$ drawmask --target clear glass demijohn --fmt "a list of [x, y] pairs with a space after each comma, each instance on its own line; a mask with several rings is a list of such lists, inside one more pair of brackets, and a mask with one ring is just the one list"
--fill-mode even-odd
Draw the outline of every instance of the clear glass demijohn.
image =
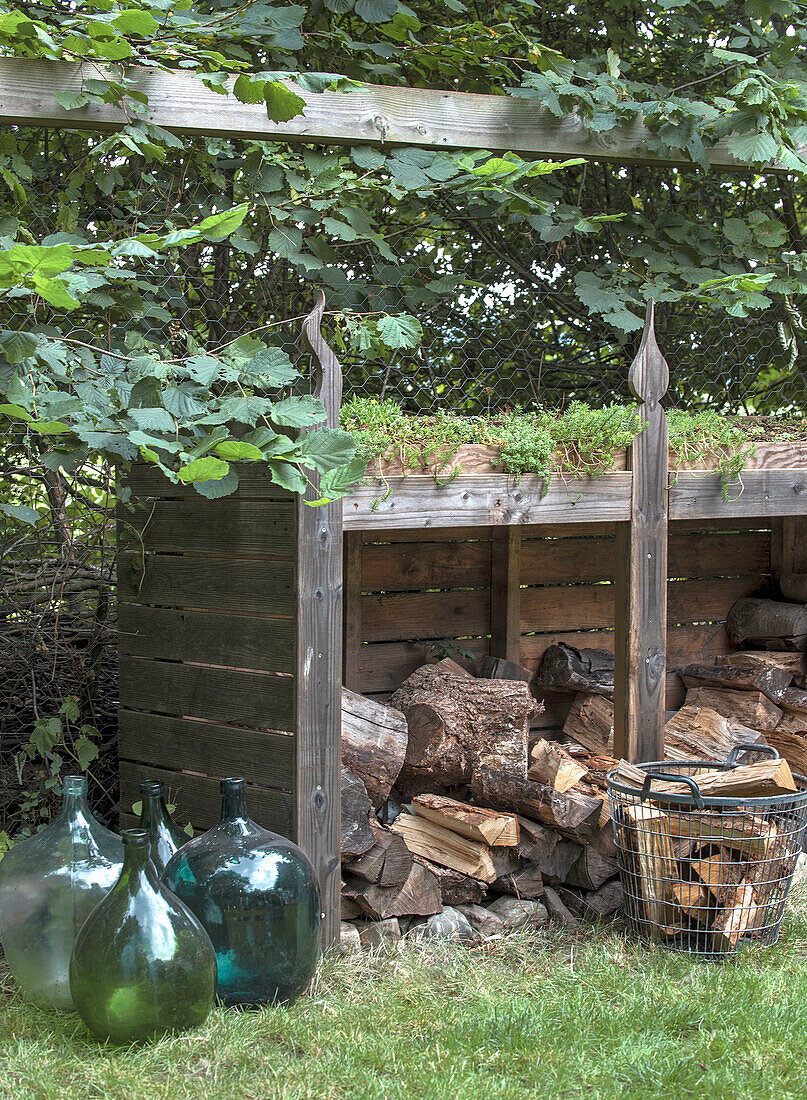
[[80, 926], [119, 878], [123, 860], [122, 839], [99, 823], [87, 805], [87, 779], [82, 776], [66, 776], [63, 782], [63, 799], [60, 814], [46, 829], [15, 844], [0, 861], [0, 940], [9, 967], [26, 998], [71, 1011], [74, 1007], [69, 984], [69, 959]]

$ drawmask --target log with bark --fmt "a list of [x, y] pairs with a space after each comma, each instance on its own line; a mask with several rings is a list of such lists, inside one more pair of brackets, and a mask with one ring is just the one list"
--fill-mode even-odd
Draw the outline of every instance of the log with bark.
[[786, 714], [793, 716], [807, 723], [807, 690], [791, 687], [784, 690], [778, 698], [777, 703]]
[[549, 825], [573, 839], [584, 839], [592, 835], [599, 825], [602, 804], [599, 799], [573, 790], [563, 793], [541, 784], [491, 769], [482, 769], [475, 773], [471, 788], [474, 801], [485, 806], [519, 814]]
[[692, 759], [721, 760], [726, 758], [735, 744], [752, 743], [764, 745], [767, 737], [758, 730], [744, 725], [730, 717], [726, 717], [711, 707], [686, 704], [666, 723], [664, 731], [665, 759], [676, 761], [684, 761]]
[[344, 869], [368, 881], [384, 887], [404, 884], [410, 872], [413, 858], [402, 837], [376, 822], [370, 820], [375, 842], [368, 850], [354, 859], [344, 862]]
[[801, 604], [787, 603], [761, 599], [743, 598], [733, 604], [727, 617], [726, 629], [733, 644], [739, 647], [745, 642], [766, 649], [804, 651], [807, 647], [807, 608]]
[[725, 655], [721, 655], [716, 658], [716, 663], [720, 665], [747, 667], [777, 668], [791, 673], [792, 678], [800, 678], [807, 670], [807, 658], [804, 653], [796, 651], [758, 650], [744, 650]]
[[396, 709], [343, 688], [342, 693], [342, 762], [363, 781], [373, 806], [378, 809], [387, 799], [404, 762], [407, 744], [407, 723], [403, 714]]
[[507, 895], [534, 900], [542, 897], [544, 890], [543, 878], [540, 865], [536, 863], [526, 863], [517, 870], [507, 873], [499, 877], [493, 885], [494, 889]]
[[709, 707], [725, 717], [740, 722], [744, 725], [763, 732], [775, 728], [783, 714], [782, 710], [766, 696], [757, 691], [741, 691], [700, 687], [687, 689], [685, 704], [689, 706]]
[[541, 824], [520, 816], [520, 838], [517, 851], [525, 862], [537, 864], [545, 882], [556, 884], [564, 883], [572, 867], [580, 856], [581, 845], [574, 841], [563, 838], [557, 831]]
[[807, 722], [804, 722], [805, 728], [802, 732], [789, 732], [779, 727], [765, 734], [768, 744], [775, 748], [781, 756], [785, 758], [793, 771], [802, 775], [807, 775]]
[[362, 913], [377, 920], [405, 916], [428, 916], [442, 911], [443, 904], [437, 877], [420, 863], [414, 861], [405, 882], [397, 886], [383, 887], [351, 875], [346, 875], [343, 895], [360, 909]]
[[342, 765], [341, 772], [341, 830], [340, 845], [342, 857], [359, 856], [372, 847], [375, 838], [371, 826], [372, 805], [362, 781], [347, 768]]
[[502, 658], [489, 655], [484, 655], [481, 659], [479, 667], [479, 676], [484, 678], [495, 679], [516, 680], [531, 683], [535, 677], [532, 672], [515, 662]]
[[515, 847], [519, 842], [519, 827], [516, 815], [473, 806], [441, 795], [424, 794], [415, 796], [411, 802], [414, 813], [469, 839], [495, 847]]
[[434, 863], [421, 856], [415, 856], [414, 859], [428, 869], [437, 879], [443, 904], [450, 906], [477, 904], [481, 903], [487, 895], [488, 889], [487, 884], [477, 879], [454, 870]]
[[575, 697], [563, 728], [564, 736], [595, 753], [605, 755], [613, 752], [614, 715], [614, 703], [602, 696], [582, 693]]
[[686, 688], [701, 687], [743, 690], [760, 692], [775, 702], [792, 681], [792, 674], [786, 670], [773, 667], [711, 666], [692, 664], [683, 669], [679, 674]]
[[614, 690], [614, 655], [608, 651], [595, 649], [578, 649], [564, 643], [550, 646], [546, 651], [536, 678], [536, 683], [543, 691], [586, 692], [613, 698]]
[[417, 669], [392, 696], [391, 704], [406, 715], [409, 733], [406, 757], [397, 785], [404, 794], [433, 793], [469, 784], [476, 769], [490, 767], [525, 779], [527, 769], [527, 738], [530, 719], [541, 706], [531, 695], [528, 685], [519, 681], [484, 679], [455, 675], [439, 665], [427, 665]]

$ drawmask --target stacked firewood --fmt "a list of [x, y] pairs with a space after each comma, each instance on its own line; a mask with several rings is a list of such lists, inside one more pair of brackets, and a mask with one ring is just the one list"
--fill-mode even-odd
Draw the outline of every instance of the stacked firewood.
[[[608, 917], [624, 905], [605, 775], [618, 766], [629, 785], [643, 777], [613, 756], [614, 662], [610, 652], [550, 646], [536, 675], [509, 660], [483, 657], [476, 676], [449, 659], [419, 667], [386, 703], [343, 691], [342, 881], [343, 939], [347, 946], [372, 945], [403, 934], [452, 935], [472, 941], [526, 925], [540, 926], [552, 919], [573, 928], [581, 916]], [[795, 772], [807, 772], [807, 610], [801, 605], [741, 599], [732, 609], [727, 628], [739, 651], [681, 671], [687, 698], [665, 726], [665, 757], [670, 760], [723, 761], [736, 743], [774, 745]], [[755, 858], [766, 862], [766, 884], [776, 870], [766, 855], [775, 841], [768, 824], [753, 821], [733, 840], [725, 821], [714, 822], [714, 838], [704, 815], [704, 840], [696, 844], [675, 834], [676, 815], [656, 800], [638, 806], [616, 822], [621, 847], [636, 877], [643, 915], [673, 935], [686, 927], [709, 928], [717, 942], [736, 943], [764, 906], [764, 885], [753, 880]], [[747, 796], [796, 790], [790, 766], [762, 760], [730, 772], [697, 775], [704, 792]], [[574, 697], [562, 733], [533, 737], [530, 728], [546, 691], [570, 693]]]

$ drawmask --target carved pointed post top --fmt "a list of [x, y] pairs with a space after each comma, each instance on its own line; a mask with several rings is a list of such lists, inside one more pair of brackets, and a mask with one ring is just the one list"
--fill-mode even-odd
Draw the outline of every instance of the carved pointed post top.
[[666, 393], [669, 383], [669, 367], [660, 350], [656, 339], [654, 323], [655, 313], [655, 303], [653, 299], [648, 299], [644, 329], [639, 348], [629, 370], [628, 381], [631, 392], [637, 400], [652, 407], [661, 401]]
[[314, 395], [323, 401], [327, 415], [327, 427], [338, 428], [343, 384], [341, 366], [334, 352], [325, 340], [321, 331], [321, 324], [325, 308], [325, 293], [320, 289], [315, 307], [305, 319], [302, 328], [302, 344], [311, 354], [315, 371], [315, 382]]

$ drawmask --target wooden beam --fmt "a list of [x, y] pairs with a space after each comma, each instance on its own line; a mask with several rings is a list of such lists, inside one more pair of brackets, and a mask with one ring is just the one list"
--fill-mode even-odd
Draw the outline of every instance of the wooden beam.
[[[294, 88], [307, 101], [303, 115], [282, 123], [270, 122], [263, 104], [242, 104], [231, 94], [222, 95], [210, 90], [193, 74], [132, 67], [127, 75], [148, 98], [149, 108], [143, 118], [178, 134], [345, 144], [366, 143], [511, 151], [530, 156], [553, 158], [582, 157], [595, 161], [693, 166], [686, 158], [662, 157], [649, 151], [646, 145], [651, 133], [640, 119], [602, 134], [589, 132], [580, 116], [573, 114], [558, 119], [532, 99], [427, 89], [367, 85], [351, 91], [316, 94]], [[4, 57], [0, 61], [0, 123], [85, 129], [107, 132], [120, 129], [126, 121], [124, 112], [112, 105], [91, 105], [68, 112], [57, 102], [56, 93], [79, 94], [85, 78], [104, 78], [105, 66]], [[707, 152], [712, 167], [739, 170], [750, 167], [732, 158], [724, 138]], [[807, 156], [807, 146], [798, 147]]]
[[361, 532], [351, 531], [344, 534], [344, 620], [343, 643], [343, 686], [360, 694], [360, 649], [362, 641], [362, 558], [363, 551]]
[[616, 590], [614, 755], [633, 761], [662, 760], [665, 707], [668, 512], [667, 507], [668, 445], [667, 417], [661, 403], [669, 382], [669, 370], [656, 342], [654, 330], [654, 304], [648, 303], [643, 339], [629, 372], [629, 385], [640, 403], [638, 412], [646, 427], [632, 443], [630, 462], [633, 476], [631, 521], [618, 527], [616, 537]]
[[518, 664], [520, 655], [521, 616], [520, 607], [521, 545], [522, 532], [518, 525], [494, 529], [492, 549], [490, 609], [491, 621], [491, 641], [490, 650], [492, 655]]
[[[342, 643], [342, 501], [312, 508], [308, 502], [320, 499], [319, 476], [314, 474], [304, 498], [298, 502], [298, 569], [296, 595], [297, 648], [296, 693], [296, 839], [313, 864], [319, 880], [323, 913], [323, 946], [328, 947], [338, 942], [340, 915], [340, 791]], [[317, 306], [304, 324], [303, 335], [320, 379], [316, 391], [326, 407], [328, 427], [337, 428], [341, 395], [341, 371], [337, 359], [321, 335], [320, 326], [324, 308], [324, 295], [320, 295]]]
[[777, 582], [783, 574], [807, 574], [807, 518], [803, 515], [793, 515], [776, 518], [772, 525], [771, 554], [771, 571]]
[[710, 472], [682, 471], [670, 476], [669, 507], [671, 520], [727, 519], [749, 517], [803, 516], [807, 510], [807, 469], [744, 470], [738, 480], [730, 483], [727, 488], [728, 500], [724, 499], [724, 487], [719, 474]]

